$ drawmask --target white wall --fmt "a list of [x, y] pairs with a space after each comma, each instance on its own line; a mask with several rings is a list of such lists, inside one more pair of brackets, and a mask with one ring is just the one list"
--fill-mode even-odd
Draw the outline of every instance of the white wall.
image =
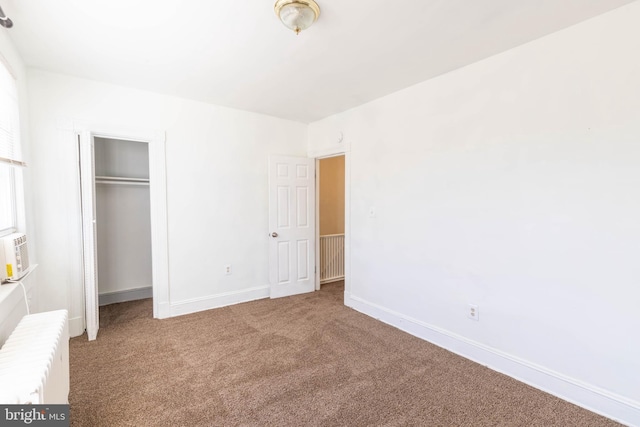
[[152, 287], [151, 235], [149, 186], [97, 184], [96, 189], [97, 240], [98, 244], [98, 291], [100, 295], [129, 290]]
[[[360, 310], [600, 412], [640, 425], [640, 310], [640, 55], [640, 1], [560, 32], [310, 125], [310, 153], [325, 152], [335, 147], [340, 131], [351, 148], [351, 277], [345, 301]], [[479, 304], [480, 322], [467, 319], [468, 303]], [[376, 218], [368, 218], [369, 207], [376, 207]]]
[[[80, 217], [77, 145], [67, 123], [80, 122], [136, 131], [166, 131], [170, 297], [173, 313], [180, 313], [213, 306], [221, 300], [227, 303], [268, 295], [268, 219], [267, 169], [269, 154], [306, 155], [307, 127], [303, 124], [177, 98], [35, 70], [29, 70], [30, 113], [33, 147], [36, 225], [39, 231], [37, 245], [40, 256], [40, 277], [48, 278], [41, 288], [41, 299], [49, 309], [69, 307], [73, 333], [81, 332], [83, 319]], [[225, 264], [233, 264], [233, 275], [224, 276]]]

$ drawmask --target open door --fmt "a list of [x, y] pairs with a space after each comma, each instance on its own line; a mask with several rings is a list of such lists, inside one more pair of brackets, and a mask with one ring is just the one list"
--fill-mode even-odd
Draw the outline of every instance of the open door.
[[315, 159], [278, 156], [270, 156], [269, 161], [269, 259], [270, 293], [271, 298], [281, 297], [314, 291], [315, 285]]
[[94, 139], [90, 132], [84, 132], [79, 135], [80, 171], [81, 199], [82, 215], [84, 288], [85, 293], [86, 323], [87, 336], [89, 340], [95, 340], [99, 329], [97, 258], [97, 234], [95, 188]]

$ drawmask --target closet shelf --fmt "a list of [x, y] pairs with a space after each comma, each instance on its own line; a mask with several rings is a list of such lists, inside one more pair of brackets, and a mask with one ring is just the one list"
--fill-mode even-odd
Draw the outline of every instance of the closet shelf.
[[149, 178], [131, 178], [127, 177], [105, 176], [96, 176], [95, 179], [96, 184], [107, 184], [130, 185], [144, 185], [149, 186]]

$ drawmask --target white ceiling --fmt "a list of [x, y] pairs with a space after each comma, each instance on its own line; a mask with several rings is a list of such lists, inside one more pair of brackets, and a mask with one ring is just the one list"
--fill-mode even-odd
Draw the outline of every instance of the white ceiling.
[[322, 15], [311, 28], [297, 36], [281, 24], [273, 12], [274, 0], [55, 0], [0, 0], [3, 9], [15, 23], [9, 34], [27, 64], [36, 68], [178, 96], [304, 122], [311, 122], [342, 111], [561, 29], [636, 0], [318, 0]]

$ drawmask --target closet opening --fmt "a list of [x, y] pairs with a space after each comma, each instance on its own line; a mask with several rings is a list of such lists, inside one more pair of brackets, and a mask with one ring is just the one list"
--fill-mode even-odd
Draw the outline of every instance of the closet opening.
[[96, 340], [100, 325], [99, 306], [112, 307], [120, 303], [133, 304], [139, 300], [146, 301], [145, 316], [162, 319], [172, 316], [169, 291], [167, 197], [165, 134], [159, 131], [149, 132], [94, 127], [90, 130], [76, 130], [78, 149], [82, 243], [82, 263], [86, 332], [89, 340]]
[[[149, 163], [149, 144], [145, 142], [98, 137], [94, 137], [94, 144], [96, 221], [97, 235], [97, 270], [98, 298], [102, 325], [106, 326], [116, 318], [130, 315], [126, 310], [135, 310], [137, 316], [153, 318], [152, 257], [150, 208]], [[113, 304], [149, 299], [147, 303], [127, 304], [112, 307]]]

